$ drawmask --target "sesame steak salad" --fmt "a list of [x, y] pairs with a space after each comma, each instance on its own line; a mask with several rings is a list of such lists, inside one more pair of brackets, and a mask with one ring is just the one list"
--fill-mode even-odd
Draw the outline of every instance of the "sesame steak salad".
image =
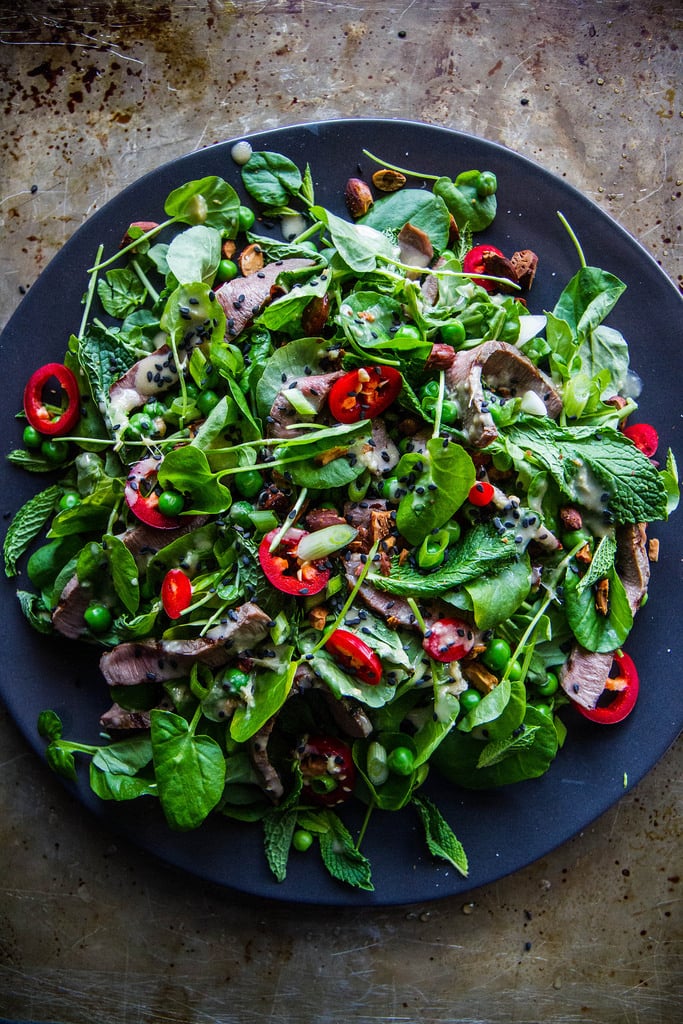
[[[121, 224], [123, 240], [115, 254], [93, 253], [80, 327], [69, 339], [63, 362], [38, 367], [25, 383], [23, 447], [9, 453], [12, 463], [49, 480], [16, 514], [4, 540], [5, 573], [29, 579], [17, 596], [34, 629], [98, 646], [104, 681], [100, 745], [65, 738], [58, 714], [46, 709], [38, 721], [52, 769], [74, 780], [78, 756], [88, 757], [90, 786], [102, 800], [157, 799], [171, 829], [194, 830], [211, 814], [262, 827], [266, 859], [276, 879], [285, 879], [289, 855], [316, 846], [330, 875], [361, 890], [374, 888], [362, 841], [374, 813], [413, 807], [431, 853], [467, 875], [467, 853], [423, 785], [431, 769], [457, 787], [491, 788], [541, 776], [555, 759], [577, 712], [598, 726], [623, 721], [639, 697], [637, 668], [623, 648], [650, 581], [646, 524], [666, 518], [678, 503], [677, 471], [671, 451], [659, 464], [657, 430], [634, 419], [638, 389], [623, 336], [604, 322], [626, 286], [613, 274], [588, 265], [568, 224], [578, 270], [543, 316], [530, 313], [538, 256], [523, 245], [508, 255], [476, 238], [495, 218], [497, 180], [489, 170], [435, 178], [368, 158], [379, 170], [347, 182], [345, 218], [317, 203], [311, 169], [240, 142], [233, 150], [244, 192], [216, 175], [188, 182], [165, 198], [166, 221]], [[343, 805], [355, 799], [368, 809], [357, 835], [345, 825]]]

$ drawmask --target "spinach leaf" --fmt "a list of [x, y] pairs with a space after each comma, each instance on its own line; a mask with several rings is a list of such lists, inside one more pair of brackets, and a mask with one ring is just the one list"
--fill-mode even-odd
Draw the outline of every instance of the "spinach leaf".
[[567, 619], [574, 635], [580, 644], [588, 650], [600, 653], [607, 653], [621, 647], [633, 626], [633, 615], [624, 586], [616, 572], [613, 568], [607, 575], [609, 585], [608, 614], [604, 615], [596, 610], [593, 587], [580, 587], [581, 579], [574, 571], [567, 572], [564, 583], [564, 593]]
[[137, 566], [134, 557], [120, 538], [111, 534], [106, 534], [103, 538], [115, 590], [124, 607], [133, 615], [137, 612], [140, 601], [140, 591]]
[[209, 176], [184, 184], [170, 193], [165, 202], [164, 207], [166, 214], [177, 221], [194, 225], [204, 224], [226, 232], [228, 237], [234, 237], [237, 232], [240, 201], [237, 193], [231, 185], [218, 176]]
[[180, 284], [189, 284], [197, 282], [203, 282], [210, 285], [213, 281], [221, 258], [221, 247], [222, 235], [215, 229], [202, 224], [190, 228], [175, 237], [167, 250], [167, 261], [169, 269]]
[[312, 299], [325, 295], [328, 289], [331, 275], [325, 271], [310, 278], [311, 270], [307, 268], [306, 273], [309, 279], [292, 288], [284, 295], [267, 305], [256, 319], [255, 323], [270, 330], [279, 330], [296, 336], [301, 333], [301, 317]]
[[198, 827], [219, 802], [223, 791], [225, 775], [225, 757], [216, 741], [205, 735], [195, 735], [192, 727], [184, 718], [169, 711], [155, 709], [150, 712], [153, 758], [159, 798], [167, 821], [171, 828], [184, 831]]
[[286, 205], [290, 197], [297, 197], [302, 186], [302, 179], [300, 171], [290, 159], [278, 153], [266, 152], [254, 152], [242, 168], [241, 175], [245, 189], [253, 199], [267, 207], [281, 207]]
[[491, 224], [495, 217], [497, 206], [495, 192], [488, 194], [484, 191], [480, 192], [480, 172], [476, 170], [461, 172], [453, 182], [447, 177], [440, 177], [434, 184], [433, 193], [442, 198], [461, 232], [466, 226], [472, 232], [482, 231]]
[[198, 447], [190, 444], [168, 451], [159, 467], [158, 479], [162, 486], [169, 486], [183, 494], [187, 495], [188, 513], [197, 514], [219, 514], [229, 509], [232, 503], [231, 491], [218, 480], [220, 473], [212, 472], [206, 453]]
[[349, 269], [357, 273], [367, 273], [376, 269], [378, 258], [393, 259], [395, 255], [394, 247], [386, 235], [364, 224], [352, 223], [333, 214], [322, 207], [314, 206], [310, 212], [327, 227], [338, 255]]
[[249, 704], [240, 705], [236, 710], [230, 724], [230, 734], [233, 740], [243, 743], [253, 736], [280, 708], [290, 692], [298, 663], [289, 660], [293, 651], [291, 647], [288, 657], [283, 658], [284, 666], [276, 671], [267, 670], [263, 671], [259, 670], [254, 673], [253, 682], [253, 698]]
[[439, 252], [447, 248], [450, 225], [449, 211], [444, 201], [439, 195], [425, 190], [411, 189], [402, 189], [392, 194], [377, 200], [370, 209], [358, 222], [381, 232], [399, 232], [405, 224], [409, 223], [427, 234], [435, 250]]
[[509, 756], [485, 766], [477, 767], [486, 745], [469, 734], [465, 734], [456, 729], [451, 732], [434, 754], [431, 765], [450, 782], [468, 789], [486, 789], [511, 784], [543, 775], [548, 769], [558, 750], [558, 737], [552, 718], [528, 705], [524, 717], [524, 727], [535, 729], [532, 745], [512, 748]]
[[601, 323], [612, 310], [626, 286], [615, 276], [598, 268], [585, 266], [580, 268], [564, 289], [559, 298], [553, 311], [553, 316], [567, 322], [578, 337], [584, 338]]
[[[518, 561], [511, 561], [502, 566], [494, 573], [483, 575], [465, 584], [464, 587], [471, 600], [476, 625], [481, 629], [490, 629], [512, 616], [528, 595], [531, 584], [531, 567], [528, 555], [524, 554]], [[449, 600], [448, 594], [444, 594], [444, 599]]]
[[264, 419], [268, 416], [278, 394], [287, 383], [308, 375], [307, 371], [313, 374], [322, 373], [322, 365], [329, 353], [329, 345], [317, 338], [299, 338], [275, 350], [266, 363], [256, 389], [256, 401], [259, 415]]
[[445, 445], [440, 438], [431, 438], [427, 443], [425, 453], [407, 453], [403, 455], [396, 469], [396, 475], [399, 481], [405, 479], [408, 491], [400, 500], [396, 519], [398, 531], [412, 544], [420, 544], [428, 534], [444, 525], [462, 505], [475, 481], [476, 473], [471, 457], [460, 445], [453, 443]]

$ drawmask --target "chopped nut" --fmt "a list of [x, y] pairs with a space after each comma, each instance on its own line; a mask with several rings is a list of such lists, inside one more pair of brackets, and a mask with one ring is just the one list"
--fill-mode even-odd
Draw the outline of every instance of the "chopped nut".
[[532, 250], [523, 250], [514, 253], [510, 260], [517, 276], [518, 283], [526, 290], [530, 289], [534, 280], [538, 264], [538, 257]]
[[371, 191], [367, 183], [357, 178], [352, 178], [347, 181], [345, 189], [345, 201], [350, 214], [355, 220], [366, 214], [374, 202]]
[[469, 684], [482, 693], [486, 694], [492, 691], [498, 684], [498, 678], [487, 669], [478, 661], [472, 661], [462, 663], [462, 672]]
[[587, 543], [576, 552], [574, 557], [579, 561], [585, 564], [589, 564], [592, 560], [592, 553], [590, 547], [591, 546]]
[[373, 173], [372, 180], [375, 187], [381, 191], [388, 192], [396, 191], [403, 187], [407, 181], [406, 176], [399, 172], [391, 169], [384, 168]]
[[237, 248], [236, 243], [233, 239], [227, 239], [222, 242], [221, 250], [223, 258], [232, 259], [235, 253]]
[[241, 273], [245, 276], [255, 273], [262, 269], [264, 265], [264, 256], [263, 251], [258, 244], [252, 243], [246, 247], [240, 254], [237, 260]]
[[659, 557], [659, 548], [660, 544], [659, 539], [655, 538], [650, 538], [648, 541], [648, 555], [649, 561], [653, 562], [657, 562]]
[[456, 221], [453, 215], [450, 213], [449, 222], [449, 227], [448, 244], [451, 249], [460, 240], [460, 232]]
[[580, 530], [583, 525], [582, 516], [578, 510], [570, 506], [560, 507], [559, 514], [560, 522], [565, 530], [570, 531]]
[[609, 614], [609, 580], [605, 578], [599, 581], [596, 586], [595, 597], [595, 606], [597, 613], [606, 616]]
[[328, 319], [330, 310], [330, 296], [326, 295], [314, 297], [306, 306], [302, 315], [302, 327], [306, 336], [310, 337], [320, 334], [324, 327]]
[[321, 604], [311, 609], [308, 616], [311, 627], [319, 631], [324, 630], [326, 624], [327, 612], [325, 605]]

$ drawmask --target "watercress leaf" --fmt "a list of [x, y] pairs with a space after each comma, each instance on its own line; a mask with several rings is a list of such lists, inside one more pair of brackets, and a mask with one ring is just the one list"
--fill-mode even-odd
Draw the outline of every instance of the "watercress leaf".
[[167, 822], [171, 828], [182, 831], [198, 827], [218, 803], [222, 795], [225, 776], [225, 759], [219, 745], [209, 736], [192, 734], [188, 722], [180, 716], [165, 710], [153, 709], [150, 713], [151, 737], [154, 765], [159, 797]]
[[491, 224], [495, 217], [497, 206], [496, 194], [480, 196], [476, 188], [480, 171], [473, 170], [460, 173], [454, 181], [446, 177], [439, 178], [435, 183], [433, 189], [434, 193], [442, 198], [461, 231], [466, 227], [472, 232], [482, 231]]
[[352, 697], [368, 707], [377, 708], [382, 706], [391, 700], [395, 693], [395, 685], [388, 683], [384, 677], [378, 685], [369, 685], [346, 673], [335, 661], [327, 651], [322, 649], [314, 653], [313, 657], [307, 664], [327, 685], [333, 694], [337, 697], [345, 696]]
[[137, 612], [140, 601], [140, 591], [137, 566], [133, 555], [120, 538], [114, 535], [108, 534], [103, 537], [115, 590], [124, 607], [133, 615]]
[[257, 670], [253, 675], [253, 694], [249, 703], [242, 704], [236, 709], [230, 724], [230, 734], [233, 740], [240, 743], [246, 742], [279, 710], [290, 692], [297, 666], [296, 662], [287, 661], [279, 671]]
[[170, 342], [178, 355], [185, 351], [189, 352], [196, 345], [208, 342], [221, 342], [225, 335], [226, 316], [213, 291], [204, 282], [192, 282], [179, 285], [168, 298], [161, 317], [160, 326], [163, 331], [168, 334]]
[[602, 393], [614, 394], [620, 392], [627, 380], [629, 364], [629, 354], [627, 342], [620, 332], [603, 324], [595, 327], [586, 334], [578, 352], [583, 372], [593, 377], [602, 371], [604, 375]]
[[326, 225], [337, 253], [349, 269], [357, 273], [367, 273], [376, 269], [378, 256], [393, 260], [395, 256], [394, 246], [388, 237], [375, 229], [359, 223], [352, 223], [337, 216], [320, 206], [314, 206], [311, 214]]
[[76, 781], [77, 776], [74, 755], [72, 751], [66, 747], [61, 746], [59, 740], [53, 740], [46, 749], [46, 758], [49, 768], [57, 774], [71, 781]]
[[130, 268], [116, 268], [105, 272], [104, 276], [99, 278], [97, 282], [97, 290], [99, 298], [106, 312], [115, 317], [122, 319], [137, 309], [144, 301], [146, 297], [146, 289], [135, 272]]
[[441, 438], [432, 438], [427, 442], [426, 454], [408, 453], [402, 457], [396, 469], [396, 476], [400, 481], [405, 475], [411, 478], [410, 490], [401, 499], [397, 512], [397, 529], [411, 544], [420, 544], [431, 531], [439, 528], [449, 520], [465, 501], [476, 478], [475, 467], [469, 454], [458, 444], [450, 443], [445, 448]]
[[232, 238], [237, 232], [239, 207], [240, 203], [239, 196], [231, 185], [218, 176], [208, 176], [184, 184], [170, 193], [165, 202], [164, 209], [167, 215], [178, 221], [194, 225], [204, 224], [225, 231]]
[[[311, 301], [326, 294], [331, 276], [328, 272], [323, 272], [310, 278], [266, 306], [256, 319], [255, 323], [270, 330], [278, 330], [297, 335], [301, 334], [301, 321], [303, 313]], [[306, 274], [310, 276], [310, 270], [306, 269]]]
[[17, 563], [19, 559], [42, 529], [55, 508], [62, 492], [60, 486], [54, 485], [33, 496], [21, 506], [14, 516], [6, 534], [3, 545], [3, 553], [6, 576], [10, 578], [17, 575]]
[[451, 827], [433, 802], [422, 794], [415, 794], [412, 801], [417, 811], [424, 829], [427, 846], [432, 855], [444, 859], [453, 865], [463, 876], [467, 877], [469, 868], [467, 855], [464, 848], [455, 835]]
[[[397, 352], [403, 349], [414, 350], [420, 343], [411, 338], [405, 338], [402, 343], [400, 337], [394, 337], [392, 330], [402, 317], [402, 304], [392, 297], [375, 292], [358, 290], [348, 294], [341, 306], [337, 321], [347, 338], [354, 344], [367, 349], [391, 348]], [[429, 342], [425, 341], [424, 345], [431, 346]]]
[[113, 774], [133, 776], [152, 761], [152, 744], [148, 735], [141, 735], [99, 747], [93, 757], [92, 762], [98, 769]]
[[61, 739], [63, 730], [62, 721], [55, 711], [51, 709], [47, 709], [40, 713], [37, 720], [37, 729], [41, 738], [51, 741]]
[[202, 224], [193, 226], [177, 235], [170, 244], [166, 255], [168, 267], [180, 284], [189, 284], [200, 281], [210, 285], [213, 281], [221, 258], [221, 246], [222, 236], [218, 230]]
[[232, 498], [230, 490], [222, 484], [218, 478], [219, 474], [212, 472], [205, 452], [196, 446], [187, 445], [172, 450], [166, 454], [159, 468], [158, 479], [162, 486], [172, 488], [187, 496], [186, 512], [194, 514], [219, 514], [230, 508]]
[[280, 882], [285, 880], [287, 866], [292, 839], [297, 820], [297, 809], [287, 809], [283, 811], [279, 808], [273, 808], [263, 817], [264, 839], [264, 848], [269, 867], [276, 879]]
[[666, 459], [665, 468], [660, 471], [660, 476], [667, 498], [667, 517], [671, 515], [678, 507], [680, 500], [680, 489], [678, 471], [675, 457], [671, 449], [668, 449]]
[[242, 168], [241, 175], [245, 189], [253, 199], [265, 206], [272, 207], [285, 206], [290, 197], [296, 197], [302, 186], [301, 173], [293, 162], [282, 154], [270, 152], [254, 152]]
[[377, 200], [370, 209], [358, 222], [381, 232], [399, 232], [407, 222], [427, 234], [435, 250], [439, 252], [447, 247], [449, 234], [450, 222], [449, 212], [445, 202], [439, 195], [425, 190], [411, 189], [403, 189]]
[[348, 830], [334, 812], [326, 811], [324, 815], [328, 830], [319, 833], [320, 852], [325, 867], [333, 877], [354, 887], [367, 891], [375, 891], [371, 879], [371, 867], [369, 861], [356, 847]]

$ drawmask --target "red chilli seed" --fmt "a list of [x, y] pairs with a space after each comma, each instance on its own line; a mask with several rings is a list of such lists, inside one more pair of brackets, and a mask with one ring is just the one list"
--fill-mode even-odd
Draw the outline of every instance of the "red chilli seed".
[[652, 457], [656, 452], [659, 445], [659, 439], [657, 431], [651, 424], [645, 423], [637, 423], [624, 428], [623, 432], [624, 436], [628, 437], [641, 452], [648, 457]]

